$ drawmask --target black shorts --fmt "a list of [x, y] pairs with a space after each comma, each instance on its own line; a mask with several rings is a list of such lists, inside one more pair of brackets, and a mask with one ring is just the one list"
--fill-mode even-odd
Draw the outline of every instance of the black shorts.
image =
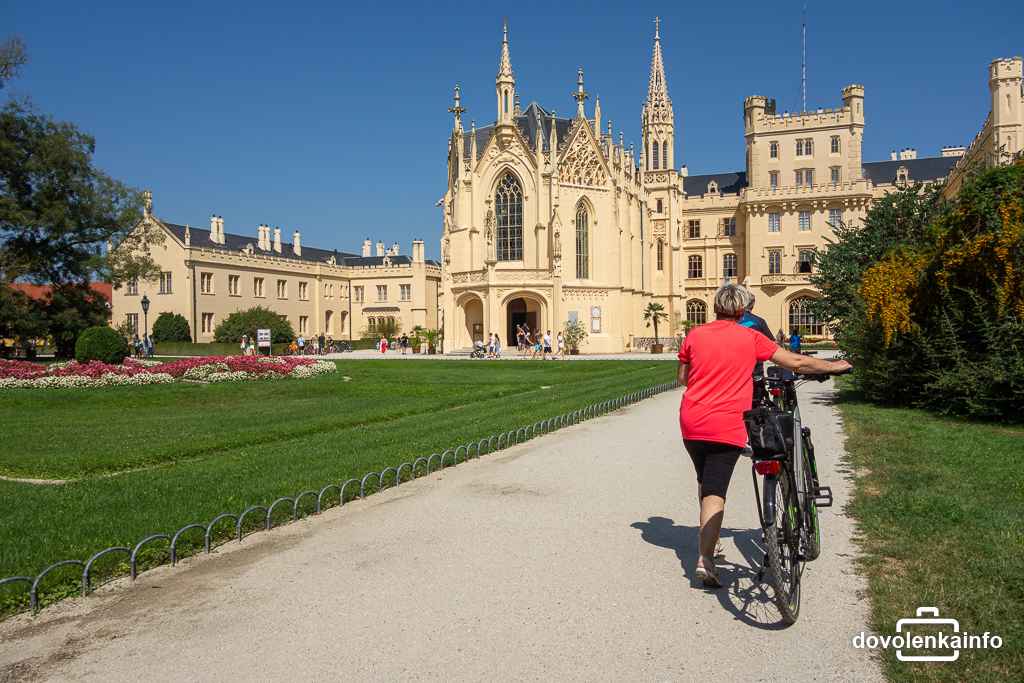
[[734, 445], [715, 442], [691, 440], [684, 440], [684, 445], [695, 467], [701, 498], [709, 495], [713, 495], [725, 498], [735, 465], [742, 452], [742, 448]]

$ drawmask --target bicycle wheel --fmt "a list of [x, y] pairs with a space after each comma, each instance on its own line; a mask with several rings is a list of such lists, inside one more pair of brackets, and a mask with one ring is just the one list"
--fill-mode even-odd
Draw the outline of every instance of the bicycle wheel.
[[[773, 599], [781, 614], [783, 622], [788, 625], [796, 622], [799, 613], [800, 599], [801, 562], [799, 558], [799, 546], [796, 493], [788, 471], [784, 469], [777, 478], [765, 478], [765, 501], [774, 493], [774, 514], [772, 519], [766, 519], [767, 525], [764, 529], [764, 537], [766, 548], [766, 563], [764, 571], [774, 591]], [[775, 491], [768, 491], [773, 486]]]
[[806, 533], [805, 561], [813, 561], [819, 557], [821, 549], [820, 527], [818, 511], [814, 496], [818, 486], [816, 470], [813, 453], [813, 446], [808, 438], [801, 436], [802, 444], [802, 454], [805, 497], [804, 502], [805, 527]]

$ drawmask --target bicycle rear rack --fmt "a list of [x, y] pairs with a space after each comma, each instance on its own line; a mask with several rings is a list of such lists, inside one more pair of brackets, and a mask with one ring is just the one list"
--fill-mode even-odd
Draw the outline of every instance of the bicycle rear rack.
[[831, 489], [829, 486], [819, 486], [816, 490], [814, 494], [815, 505], [820, 508], [823, 507], [831, 507], [833, 504], [833, 497]]

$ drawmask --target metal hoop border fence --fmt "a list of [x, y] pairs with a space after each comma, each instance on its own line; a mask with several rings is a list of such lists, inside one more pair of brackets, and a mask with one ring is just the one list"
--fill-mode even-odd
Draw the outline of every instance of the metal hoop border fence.
[[[178, 562], [178, 543], [182, 535], [192, 530], [203, 530], [203, 552], [212, 553], [212, 535], [214, 527], [222, 520], [232, 519], [235, 539], [240, 543], [245, 536], [244, 523], [248, 515], [260, 512], [263, 531], [274, 528], [273, 514], [279, 505], [287, 503], [290, 514], [289, 519], [281, 521], [279, 525], [300, 519], [300, 503], [305, 496], [315, 498], [315, 508], [305, 516], [316, 515], [333, 505], [324, 505], [326, 495], [336, 489], [338, 497], [338, 508], [352, 501], [445, 468], [462, 462], [524, 442], [542, 434], [584, 421], [677, 387], [677, 382], [669, 382], [638, 390], [614, 399], [603, 401], [531, 424], [462, 444], [428, 456], [417, 457], [411, 462], [404, 462], [396, 467], [390, 466], [379, 472], [368, 472], [360, 479], [351, 478], [339, 483], [329, 483], [319, 490], [306, 490], [295, 495], [279, 497], [268, 505], [249, 505], [239, 514], [225, 512], [217, 515], [208, 524], [190, 523], [171, 533], [157, 533], [146, 536], [132, 547], [112, 546], [94, 553], [85, 561], [73, 559], [59, 561], [49, 565], [35, 576], [13, 576], [0, 579], [0, 586], [24, 584], [28, 590], [30, 610], [38, 613], [40, 585], [47, 575], [63, 567], [74, 566], [81, 568], [81, 597], [92, 593], [91, 574], [94, 564], [101, 558], [114, 553], [122, 553], [128, 556], [130, 578], [134, 581], [139, 573], [138, 561], [140, 552], [145, 545], [158, 541], [166, 542], [171, 567]], [[352, 484], [358, 487], [357, 494], [346, 499], [346, 492]], [[376, 489], [367, 491], [367, 481], [376, 479]], [[403, 480], [402, 473], [408, 469], [408, 478]]]

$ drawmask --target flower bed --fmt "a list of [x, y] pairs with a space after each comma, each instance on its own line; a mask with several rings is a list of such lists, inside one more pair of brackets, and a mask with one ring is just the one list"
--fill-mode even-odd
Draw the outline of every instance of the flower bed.
[[73, 361], [45, 365], [24, 361], [0, 360], [0, 389], [27, 388], [75, 388], [136, 385], [167, 383], [183, 380], [206, 382], [247, 381], [256, 379], [307, 378], [336, 371], [336, 365], [331, 362], [302, 357], [205, 356], [164, 363], [145, 360], [126, 359], [122, 365], [112, 365], [96, 361], [81, 363]]

